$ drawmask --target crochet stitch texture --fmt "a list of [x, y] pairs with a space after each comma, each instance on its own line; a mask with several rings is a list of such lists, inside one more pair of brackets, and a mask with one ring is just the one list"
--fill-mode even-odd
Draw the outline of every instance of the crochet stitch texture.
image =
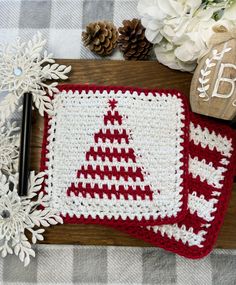
[[126, 88], [65, 85], [60, 87], [60, 93], [55, 96], [53, 103], [56, 113], [52, 118], [47, 117], [45, 121], [45, 132], [42, 157], [42, 169], [47, 173], [44, 190], [51, 196], [51, 206], [58, 209], [66, 222], [81, 223], [98, 223], [110, 225], [124, 224], [129, 225], [157, 225], [177, 222], [185, 216], [187, 205], [187, 190], [189, 127], [189, 116], [184, 97], [179, 92], [156, 90], [147, 90]]
[[154, 245], [176, 253], [189, 258], [200, 258], [205, 256], [211, 252], [216, 241], [221, 226], [223, 222], [230, 196], [232, 187], [236, 159], [235, 140], [235, 134], [233, 130], [222, 124], [216, 124], [197, 116], [192, 116], [190, 126], [190, 144], [189, 183], [188, 208], [187, 214], [183, 220], [173, 225], [169, 225], [140, 227], [117, 226], [117, 228], [130, 234], [135, 237], [142, 239]]

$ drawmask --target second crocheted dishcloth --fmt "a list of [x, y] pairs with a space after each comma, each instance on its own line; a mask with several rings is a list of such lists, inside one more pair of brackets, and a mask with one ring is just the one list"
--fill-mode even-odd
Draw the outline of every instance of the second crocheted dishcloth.
[[51, 197], [51, 206], [58, 209], [64, 218], [64, 222], [82, 223], [100, 223], [110, 225], [116, 225], [120, 223], [130, 225], [152, 225], [168, 223], [173, 223], [183, 218], [186, 213], [187, 205], [189, 122], [189, 114], [184, 97], [178, 92], [110, 87], [98, 87], [71, 85], [65, 85], [60, 87], [61, 92], [54, 97], [53, 103], [55, 110], [55, 116], [45, 119], [45, 135], [43, 144], [42, 163], [42, 169], [46, 171], [47, 177], [44, 189]]
[[123, 226], [117, 228], [130, 234], [135, 237], [142, 239], [154, 245], [176, 253], [189, 258], [200, 258], [205, 256], [211, 252], [215, 243], [224, 218], [231, 192], [234, 173], [235, 173], [236, 155], [236, 151], [235, 132], [228, 127], [223, 125], [210, 122], [208, 120], [192, 116], [190, 127], [190, 160], [189, 164], [190, 186], [188, 198], [188, 212], [185, 218], [181, 221], [173, 225], [166, 225], [150, 227], [129, 227]]

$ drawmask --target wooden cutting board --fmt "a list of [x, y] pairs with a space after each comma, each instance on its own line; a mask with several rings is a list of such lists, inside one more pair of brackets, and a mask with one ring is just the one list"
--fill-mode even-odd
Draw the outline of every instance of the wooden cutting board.
[[[150, 62], [107, 61], [77, 60], [57, 60], [61, 64], [72, 65], [72, 72], [67, 83], [73, 83], [105, 85], [132, 86], [150, 88], [178, 89], [187, 96], [189, 95], [190, 85], [192, 75], [188, 73], [184, 73], [177, 71], [171, 70], [154, 61]], [[137, 239], [132, 238], [125, 234], [113, 229], [94, 225], [57, 225], [46, 230], [44, 243], [49, 244], [70, 244], [93, 245], [106, 245], [129, 246], [149, 246], [148, 244]], [[236, 248], [236, 184], [235, 182], [232, 196], [227, 214], [217, 242], [217, 248]], [[35, 115], [33, 122], [33, 128], [31, 152], [31, 165], [33, 170], [39, 170], [41, 149], [43, 129], [43, 120], [39, 115]]]

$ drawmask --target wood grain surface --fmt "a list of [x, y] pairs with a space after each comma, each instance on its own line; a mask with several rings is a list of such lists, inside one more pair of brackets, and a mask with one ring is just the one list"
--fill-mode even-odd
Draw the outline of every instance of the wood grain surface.
[[[60, 64], [72, 65], [73, 70], [67, 83], [78, 83], [83, 84], [87, 83], [101, 85], [135, 86], [137, 87], [174, 89], [178, 89], [188, 97], [192, 75], [190, 74], [171, 70], [155, 62], [134, 62], [112, 61], [72, 60], [58, 60]], [[93, 245], [106, 245], [129, 246], [149, 246], [148, 244], [137, 239], [132, 238], [125, 234], [113, 229], [105, 227], [92, 225], [57, 225], [46, 230], [44, 243], [49, 244], [70, 244]], [[233, 194], [230, 203], [225, 220], [218, 239], [217, 244], [217, 248], [236, 248], [236, 184], [234, 184]], [[41, 148], [43, 129], [43, 119], [38, 115], [34, 114], [31, 149], [31, 165], [32, 169], [38, 171], [40, 163]]]

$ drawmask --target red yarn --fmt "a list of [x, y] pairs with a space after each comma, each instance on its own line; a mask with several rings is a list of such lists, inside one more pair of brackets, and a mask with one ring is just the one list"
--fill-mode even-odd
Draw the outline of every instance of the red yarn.
[[[167, 217], [157, 219], [150, 217], [147, 222], [144, 217], [139, 220], [136, 216], [133, 220], [129, 219], [124, 220], [120, 217], [116, 220], [105, 217], [101, 220], [97, 215], [97, 219], [91, 217], [85, 218], [70, 217], [68, 214], [64, 219], [64, 223], [88, 223], [112, 225], [120, 224], [139, 225], [152, 225], [169, 223], [173, 223], [179, 221], [185, 216], [187, 209], [188, 171], [189, 137], [189, 115], [186, 98], [176, 91], [162, 90], [156, 90], [122, 87], [106, 87], [71, 85], [62, 85], [58, 88], [62, 91], [91, 91], [99, 91], [101, 94], [103, 91], [125, 92], [127, 91], [134, 92], [139, 96], [141, 92], [147, 95], [151, 92], [155, 95], [157, 91], [162, 97], [162, 93], [167, 94], [181, 98], [184, 109], [184, 115], [182, 121], [184, 124], [183, 131], [184, 135], [182, 136], [183, 140], [181, 144], [183, 157], [181, 161], [184, 165], [180, 168], [183, 172], [181, 176], [183, 178], [181, 196], [182, 205], [181, 210], [176, 216]], [[96, 194], [102, 195], [106, 193], [110, 199], [114, 195], [118, 198], [121, 194], [126, 198], [132, 194], [134, 201], [140, 196], [144, 201], [147, 197], [152, 200], [152, 192], [148, 184], [145, 187], [145, 192], [138, 187], [135, 189], [123, 189], [121, 186], [118, 191], [114, 188], [109, 189], [101, 188], [97, 185], [91, 186], [81, 187], [81, 183], [76, 186], [73, 182], [67, 191], [69, 197], [72, 193], [77, 196], [81, 193], [84, 198], [88, 192], [92, 198]], [[92, 167], [87, 167], [81, 166], [77, 173], [78, 178], [82, 175], [85, 177], [89, 176], [93, 178], [98, 174], [103, 180], [104, 176], [109, 178], [116, 177], [116, 179], [123, 178], [126, 182], [128, 179], [144, 181], [144, 177], [140, 168], [137, 168], [134, 172], [131, 168], [125, 169], [121, 166], [119, 170], [112, 168], [112, 171], [107, 168], [101, 169], [98, 166], [95, 171]], [[122, 149], [119, 153], [115, 147], [112, 151], [108, 148], [103, 149], [99, 147], [95, 149], [92, 145], [89, 150], [85, 155], [87, 161], [99, 158], [104, 161], [106, 157], [111, 161], [114, 156], [119, 162], [121, 159], [136, 161], [136, 156], [134, 150], [130, 146], [127, 153]], [[110, 132], [110, 130], [99, 130], [94, 136], [94, 142], [109, 140], [111, 142], [125, 140], [125, 143], [129, 145], [129, 137], [126, 130]], [[104, 126], [110, 121], [113, 125], [116, 121], [121, 127], [122, 123], [122, 117], [117, 110], [114, 110], [117, 102], [109, 101], [110, 107], [113, 111], [108, 110], [104, 117]], [[47, 141], [49, 126], [49, 120], [47, 116], [45, 118], [45, 126], [43, 144], [41, 167], [42, 171], [46, 170], [47, 154]], [[99, 96], [95, 94], [93, 96]]]
[[[163, 237], [160, 232], [157, 233], [144, 227], [116, 226], [116, 228], [127, 233], [128, 233], [134, 237], [141, 239], [153, 245], [178, 254], [182, 256], [194, 259], [201, 258], [209, 254], [212, 250], [217, 239], [219, 231], [223, 223], [225, 214], [227, 209], [231, 194], [233, 179], [235, 173], [236, 155], [236, 149], [235, 151], [236, 141], [235, 132], [227, 126], [221, 123], [216, 124], [211, 120], [192, 114], [191, 119], [195, 126], [199, 124], [202, 128], [206, 128], [210, 131], [233, 140], [233, 149], [229, 164], [226, 166], [227, 168], [223, 182], [223, 186], [220, 190], [221, 194], [218, 201], [214, 215], [214, 220], [210, 222], [210, 228], [206, 229], [207, 233], [204, 237], [203, 247], [191, 246], [180, 241], [178, 241], [173, 238], [169, 238], [166, 234]], [[217, 190], [213, 186], [209, 186], [206, 182], [201, 182], [198, 176], [194, 180], [191, 176], [190, 183], [190, 193], [196, 191], [199, 195], [203, 194], [207, 198], [212, 198], [213, 191]], [[198, 217], [196, 213], [192, 214], [188, 210], [188, 213], [182, 221], [178, 222], [178, 226], [184, 225], [188, 228], [192, 227], [196, 233], [202, 229], [202, 225], [205, 221]], [[207, 161], [209, 158], [209, 148], [199, 148], [197, 152], [195, 148], [191, 142], [190, 147], [190, 156], [204, 157]], [[218, 165], [220, 157], [220, 153], [216, 154], [215, 148], [212, 152], [216, 156], [210, 155], [210, 156], [214, 163]]]
[[[216, 124], [214, 121], [198, 116], [191, 114], [191, 121], [195, 126], [200, 125], [202, 129], [208, 129], [209, 131], [227, 138], [233, 142], [232, 156], [230, 157], [228, 165], [224, 165], [227, 169], [224, 175], [224, 179], [221, 181], [223, 185], [220, 190], [209, 184], [205, 181], [201, 181], [199, 177], [193, 177], [192, 174], [188, 174], [188, 149], [189, 133], [188, 120], [185, 121], [185, 131], [183, 147], [184, 158], [183, 179], [183, 188], [186, 189], [189, 181], [189, 194], [195, 192], [199, 195], [203, 195], [207, 201], [213, 198], [213, 193], [215, 190], [222, 192], [216, 205], [216, 211], [213, 213], [214, 219], [209, 222], [210, 227], [204, 230], [208, 232], [204, 236], [205, 240], [202, 244], [202, 248], [195, 246], [191, 246], [187, 243], [168, 237], [167, 234], [162, 235], [160, 231], [156, 233], [152, 230], [150, 230], [143, 226], [139, 227], [148, 223], [144, 220], [124, 221], [120, 219], [116, 220], [114, 218], [110, 220], [106, 219], [92, 219], [92, 217], [78, 219], [67, 215], [64, 219], [64, 223], [96, 223], [104, 225], [108, 225], [130, 234], [134, 237], [145, 240], [155, 246], [160, 247], [186, 257], [193, 258], [201, 258], [208, 254], [212, 249], [216, 241], [221, 225], [222, 225], [229, 200], [233, 181], [233, 177], [236, 172], [235, 161], [236, 163], [235, 140], [235, 134], [233, 130], [221, 123]], [[197, 233], [202, 229], [202, 225], [207, 222], [195, 213], [191, 213], [188, 208], [186, 212], [187, 194], [183, 191], [183, 196], [182, 201], [184, 204], [185, 209], [179, 217], [175, 219], [172, 218], [161, 221], [158, 224], [178, 223], [179, 228], [184, 225], [187, 228], [193, 228], [193, 233]], [[190, 145], [190, 155], [193, 159], [196, 155], [199, 160], [205, 160], [208, 164], [210, 161], [215, 168], [222, 166], [221, 160], [224, 155], [215, 149], [211, 150], [208, 146], [204, 148], [200, 145], [195, 145], [191, 140]], [[147, 94], [157, 90], [148, 90], [119, 87], [106, 87], [66, 85], [59, 88], [63, 90], [81, 91], [98, 90], [101, 92], [105, 90], [109, 91], [114, 90], [115, 92], [120, 90], [124, 92], [128, 90], [137, 92], [137, 94], [144, 92]], [[68, 190], [68, 196], [72, 193], [85, 195], [87, 191], [92, 195], [101, 193], [101, 191], [109, 196], [109, 193], [114, 192], [114, 189], [101, 188], [97, 185], [86, 185], [86, 187], [76, 187], [73, 183]], [[103, 159], [105, 154], [108, 157], [122, 157], [123, 153], [110, 152], [99, 149], [95, 151], [92, 146], [86, 155], [86, 159], [100, 157]], [[41, 170], [46, 170], [47, 139], [49, 126], [48, 119], [46, 115], [43, 144]], [[114, 116], [109, 111], [104, 118], [104, 124], [111, 122], [118, 121], [120, 126], [122, 123], [122, 117], [116, 112]], [[95, 140], [100, 138], [103, 139], [108, 137], [112, 140], [111, 134], [99, 133]], [[128, 157], [135, 162], [135, 155], [131, 148]], [[131, 189], [124, 190], [121, 186], [118, 191], [124, 195], [124, 191], [128, 195]], [[145, 195], [152, 196], [152, 193], [147, 185]], [[117, 176], [121, 175], [125, 178], [126, 172], [121, 169], [120, 173], [116, 173]], [[134, 178], [141, 175], [137, 169], [137, 173], [133, 173], [130, 175]], [[128, 142], [127, 134], [122, 133], [121, 136]], [[96, 169], [102, 177], [102, 171], [107, 172], [107, 170]], [[141, 195], [142, 190], [136, 189], [135, 194]], [[78, 175], [85, 170], [83, 167], [78, 171]], [[149, 225], [155, 224], [155, 221], [149, 221]], [[185, 109], [187, 110], [186, 101], [184, 100]], [[176, 94], [172, 90], [167, 93]], [[85, 171], [92, 172], [91, 168]], [[115, 107], [115, 102], [110, 104]], [[113, 134], [118, 136], [121, 134]]]

